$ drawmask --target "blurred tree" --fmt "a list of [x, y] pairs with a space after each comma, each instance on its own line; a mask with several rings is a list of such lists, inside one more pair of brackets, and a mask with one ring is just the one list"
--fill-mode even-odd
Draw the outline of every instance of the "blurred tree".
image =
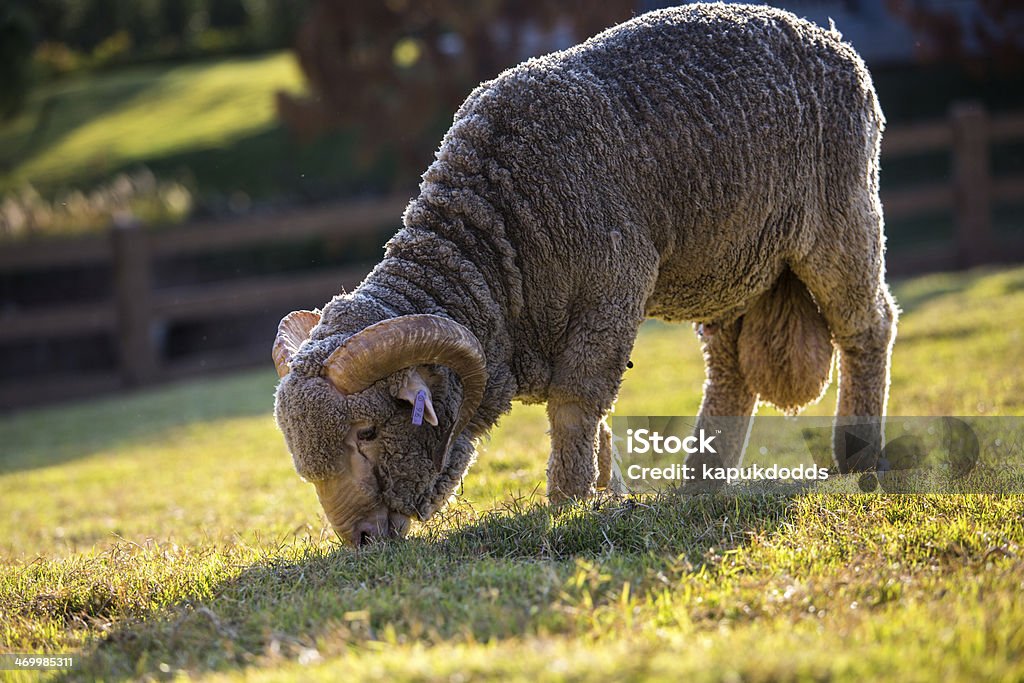
[[923, 38], [920, 48], [920, 56], [927, 61], [954, 61], [967, 64], [982, 75], [989, 71], [1020, 72], [1024, 65], [1024, 4], [1019, 0], [978, 0], [974, 3], [954, 5], [938, 5], [920, 0], [885, 0], [891, 12], [902, 19]]
[[[281, 48], [290, 45], [296, 29], [309, 4], [309, 0], [15, 0], [15, 6], [30, 18], [45, 49], [44, 63], [57, 63], [57, 68], [43, 69], [54, 74], [118, 61], [178, 58], [210, 53], [245, 52]], [[0, 0], [0, 13], [11, 0]]]
[[250, 30], [255, 41], [260, 44], [286, 46], [293, 44], [296, 33], [306, 14], [311, 3], [307, 0], [300, 1], [290, 0], [243, 0], [246, 8]]
[[19, 113], [24, 105], [32, 82], [32, 54], [34, 46], [34, 27], [30, 16], [20, 5], [10, 5], [0, 9], [0, 121], [7, 120]]
[[245, 25], [248, 19], [245, 3], [241, 0], [209, 0], [207, 10], [209, 25], [215, 28], [232, 28]]
[[310, 87], [310, 96], [301, 98], [278, 92], [278, 113], [299, 139], [308, 141], [331, 129], [345, 128], [358, 132], [358, 158], [367, 163], [388, 151], [398, 157], [397, 184], [404, 185], [418, 176], [433, 151], [439, 133], [473, 86], [527, 57], [569, 46], [629, 17], [637, 4], [632, 0], [613, 0], [596, 4], [581, 0], [489, 0], [477, 2], [466, 0], [386, 0], [382, 2], [355, 3], [344, 0], [316, 0], [298, 31], [295, 50]]

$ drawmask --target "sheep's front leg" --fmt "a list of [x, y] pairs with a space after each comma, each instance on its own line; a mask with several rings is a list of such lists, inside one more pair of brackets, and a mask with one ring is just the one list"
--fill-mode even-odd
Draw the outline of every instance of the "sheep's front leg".
[[584, 498], [594, 494], [598, 472], [599, 428], [602, 416], [596, 409], [587, 407], [579, 402], [571, 400], [549, 400], [547, 409], [551, 430], [551, 441], [552, 449], [547, 470], [547, 493], [550, 502], [556, 505], [571, 499]]
[[573, 333], [554, 365], [547, 403], [552, 449], [547, 472], [549, 501], [557, 504], [569, 499], [586, 497], [594, 494], [597, 487], [607, 485], [613, 471], [611, 433], [603, 419], [615, 402], [639, 326], [643, 319], [643, 302], [638, 300], [631, 305], [609, 302], [589, 308], [569, 323]]

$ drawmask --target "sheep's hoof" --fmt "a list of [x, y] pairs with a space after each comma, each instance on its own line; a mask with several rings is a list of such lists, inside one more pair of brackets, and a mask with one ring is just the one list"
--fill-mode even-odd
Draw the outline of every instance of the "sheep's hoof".
[[559, 491], [548, 493], [548, 502], [550, 507], [560, 509], [572, 506], [578, 502], [592, 499], [596, 494], [596, 490], [592, 487], [589, 492], [581, 495], [568, 495], [564, 494]]
[[719, 480], [709, 479], [693, 479], [685, 482], [682, 486], [678, 488], [679, 492], [686, 495], [690, 495], [711, 494], [721, 490], [724, 486], [723, 482]]

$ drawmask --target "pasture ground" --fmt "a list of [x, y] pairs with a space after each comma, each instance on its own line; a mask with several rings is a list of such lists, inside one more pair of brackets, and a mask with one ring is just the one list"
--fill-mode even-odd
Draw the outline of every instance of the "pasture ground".
[[[0, 652], [78, 653], [78, 669], [54, 676], [75, 679], [168, 678], [183, 674], [213, 680], [595, 680], [651, 679], [700, 681], [863, 680], [1020, 680], [1024, 674], [1024, 495], [803, 495], [731, 493], [590, 503], [554, 513], [541, 504], [547, 445], [542, 407], [516, 406], [485, 444], [455, 506], [405, 542], [381, 544], [357, 553], [334, 542], [310, 486], [296, 476], [270, 413], [275, 378], [268, 354], [268, 369], [0, 417]], [[1024, 415], [1024, 268], [928, 276], [898, 284], [895, 294], [905, 310], [895, 351], [890, 412], [897, 415]], [[696, 340], [688, 328], [649, 323], [640, 336], [617, 409], [619, 414], [694, 414], [703, 372]], [[834, 387], [812, 414], [829, 414], [834, 408]], [[15, 681], [33, 674], [7, 673]]]

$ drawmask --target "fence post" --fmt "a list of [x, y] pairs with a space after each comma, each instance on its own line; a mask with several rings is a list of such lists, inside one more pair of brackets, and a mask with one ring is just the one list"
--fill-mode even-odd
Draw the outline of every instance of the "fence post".
[[953, 134], [954, 199], [955, 205], [955, 236], [959, 265], [966, 268], [984, 262], [990, 249], [991, 235], [991, 181], [989, 161], [988, 118], [982, 104], [975, 102], [955, 104], [951, 110]]
[[135, 219], [116, 218], [112, 229], [115, 297], [118, 315], [118, 330], [121, 374], [123, 383], [128, 386], [138, 386], [153, 380], [157, 371], [156, 355], [151, 332], [150, 305], [151, 279], [151, 266], [146, 232]]

